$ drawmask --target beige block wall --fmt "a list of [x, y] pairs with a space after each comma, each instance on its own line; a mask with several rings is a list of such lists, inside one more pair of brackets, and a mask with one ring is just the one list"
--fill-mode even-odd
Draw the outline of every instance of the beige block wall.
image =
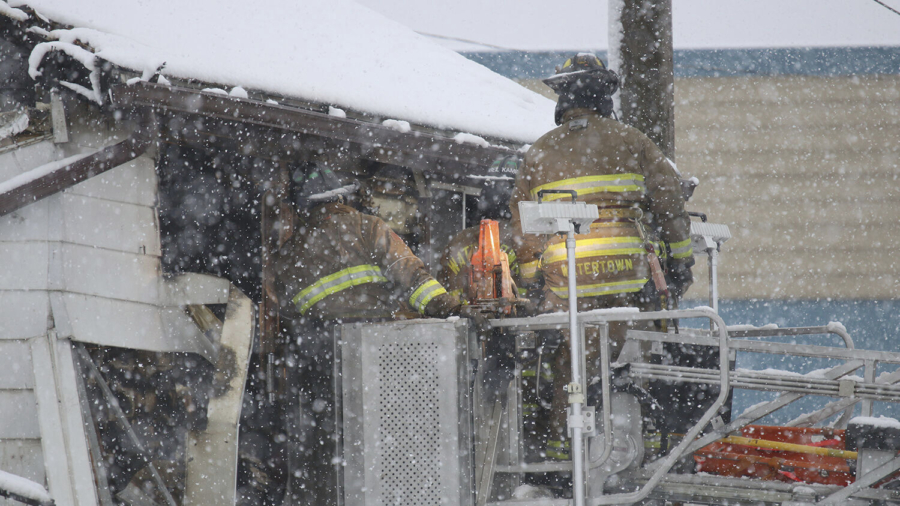
[[[900, 294], [900, 76], [823, 77], [776, 76], [770, 77], [686, 78], [676, 80], [676, 162], [684, 176], [695, 176], [702, 181], [688, 207], [709, 214], [710, 221], [730, 225], [734, 238], [723, 247], [720, 268], [720, 290], [722, 298], [837, 298], [894, 299]], [[706, 266], [702, 261], [695, 270], [697, 282], [687, 296], [698, 298], [706, 297]], [[524, 85], [545, 93], [552, 92], [537, 81]]]
[[[780, 76], [776, 77], [681, 79], [676, 82], [676, 156], [679, 169], [685, 174], [698, 177], [702, 182], [688, 208], [708, 213], [711, 221], [728, 224], [734, 237], [723, 248], [720, 271], [720, 291], [723, 298], [842, 298], [891, 299], [900, 295], [900, 93], [900, 76], [832, 77]], [[690, 296], [704, 296], [705, 284], [700, 281]], [[695, 271], [699, 281], [707, 277], [705, 265]]]

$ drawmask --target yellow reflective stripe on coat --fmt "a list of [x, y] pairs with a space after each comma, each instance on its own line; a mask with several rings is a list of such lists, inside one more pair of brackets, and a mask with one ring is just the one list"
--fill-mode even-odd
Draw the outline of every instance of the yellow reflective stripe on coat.
[[[644, 254], [643, 242], [639, 237], [624, 236], [615, 237], [584, 239], [576, 239], [576, 259], [583, 258], [589, 258], [602, 256]], [[550, 246], [544, 251], [543, 258], [544, 265], [567, 260], [567, 253], [566, 244], [562, 242]]]
[[298, 309], [301, 314], [305, 314], [308, 309], [326, 297], [351, 287], [368, 283], [389, 282], [378, 266], [368, 265], [360, 265], [336, 272], [320, 279], [297, 294], [292, 301]]
[[[463, 266], [468, 266], [472, 257], [477, 250], [477, 246], [471, 245], [462, 249], [455, 257], [448, 260], [448, 266], [453, 274], [456, 275], [461, 271]], [[507, 253], [509, 267], [512, 274], [517, 274], [519, 268], [517, 262], [517, 258], [513, 249], [505, 244], [501, 244], [501, 250]]]
[[424, 314], [425, 308], [432, 299], [439, 295], [447, 293], [445, 289], [441, 286], [439, 282], [433, 279], [429, 279], [415, 289], [409, 299], [409, 303], [417, 312]]
[[528, 280], [536, 277], [541, 264], [541, 260], [536, 260], [531, 262], [519, 264], [520, 276], [524, 279]]
[[456, 289], [458, 290], [453, 290], [449, 292], [448, 292], [450, 296], [457, 300], [462, 304], [468, 304], [468, 300], [466, 298], [463, 294], [463, 291], [460, 289]]
[[677, 259], [681, 259], [691, 257], [693, 254], [692, 246], [692, 242], [690, 238], [683, 241], [673, 243], [669, 243], [670, 254], [672, 258]]
[[569, 460], [569, 453], [570, 445], [568, 440], [564, 442], [556, 440], [551, 440], [547, 442], [545, 453], [547, 457], [562, 460]]
[[[577, 285], [576, 289], [578, 297], [586, 297], [608, 295], [622, 293], [627, 293], [640, 291], [649, 279], [639, 279], [637, 280], [631, 280], [596, 284], [586, 285]], [[568, 286], [551, 287], [552, 292], [559, 297], [564, 299], [568, 299]]]
[[[541, 374], [541, 378], [547, 380], [551, 380], [554, 378], [554, 374], [552, 370], [548, 364], [544, 362], [543, 369]], [[527, 369], [523, 369], [521, 374], [523, 378], [536, 376], [536, 370], [532, 368]]]
[[523, 403], [522, 407], [523, 415], [528, 416], [534, 416], [538, 411], [540, 407], [538, 404], [530, 403]]
[[[605, 192], [617, 193], [630, 192], [645, 192], [644, 176], [632, 173], [579, 177], [561, 180], [541, 185], [531, 189], [531, 196], [536, 199], [538, 191], [552, 189], [575, 190], [579, 197], [584, 195]], [[543, 197], [542, 200], [547, 201], [570, 198], [567, 194], [551, 194]]]

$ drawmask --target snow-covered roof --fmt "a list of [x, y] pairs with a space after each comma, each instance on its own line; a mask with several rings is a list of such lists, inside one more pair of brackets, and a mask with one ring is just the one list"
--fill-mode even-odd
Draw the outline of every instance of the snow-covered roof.
[[98, 57], [151, 77], [163, 63], [162, 75], [248, 89], [360, 111], [394, 119], [445, 129], [529, 143], [553, 127], [553, 102], [350, 0], [319, 1], [263, 0], [252, 2], [233, 0], [0, 0], [0, 8], [28, 6], [41, 16], [74, 28], [51, 32], [58, 44], [79, 42], [88, 46]]

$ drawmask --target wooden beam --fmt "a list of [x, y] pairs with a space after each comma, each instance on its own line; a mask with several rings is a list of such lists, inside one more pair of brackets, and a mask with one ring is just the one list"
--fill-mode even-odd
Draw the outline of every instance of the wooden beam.
[[675, 160], [674, 114], [674, 78], [672, 32], [672, 0], [619, 0], [611, 3], [611, 19], [618, 20], [618, 26], [612, 26], [610, 33], [621, 33], [621, 40], [610, 40], [610, 53], [618, 68], [613, 68], [620, 74], [621, 84], [619, 102], [622, 121], [642, 131], [671, 159]]
[[111, 88], [112, 102], [119, 107], [146, 106], [165, 112], [177, 112], [200, 115], [232, 122], [260, 126], [310, 136], [321, 137], [360, 146], [361, 157], [431, 171], [438, 165], [450, 170], [477, 172], [479, 168], [486, 169], [495, 158], [513, 152], [509, 148], [493, 145], [484, 147], [468, 143], [460, 143], [451, 138], [435, 133], [416, 130], [401, 132], [377, 123], [370, 123], [350, 118], [341, 118], [310, 110], [248, 99], [243, 99], [185, 88], [164, 86], [150, 83], [140, 83], [132, 85], [119, 85]]
[[[63, 164], [36, 177], [29, 178], [26, 173], [7, 181], [3, 186], [11, 186], [4, 190], [0, 190], [0, 217], [20, 208], [66, 189], [97, 175], [119, 166], [142, 155], [151, 144], [150, 127], [143, 122], [130, 137], [123, 141], [67, 164]], [[22, 184], [15, 184], [16, 178], [22, 178]]]

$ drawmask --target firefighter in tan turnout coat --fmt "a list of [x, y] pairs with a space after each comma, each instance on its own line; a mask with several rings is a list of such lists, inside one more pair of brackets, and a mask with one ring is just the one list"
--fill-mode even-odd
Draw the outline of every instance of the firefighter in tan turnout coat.
[[341, 323], [384, 320], [422, 316], [442, 318], [459, 314], [459, 304], [427, 270], [422, 262], [383, 219], [361, 213], [342, 202], [357, 189], [357, 185], [342, 185], [336, 175], [326, 167], [308, 164], [292, 173], [292, 199], [297, 211], [293, 217], [292, 234], [274, 257], [274, 286], [289, 341], [287, 381], [291, 394], [288, 402], [298, 402], [300, 406], [285, 407], [289, 459], [294, 462], [291, 489], [293, 503], [333, 505], [336, 474], [332, 463], [334, 439], [333, 366], [334, 326]]
[[425, 316], [440, 317], [451, 316], [458, 308], [458, 304], [428, 272], [421, 261], [384, 221], [379, 218], [363, 214], [341, 202], [341, 194], [356, 190], [349, 186], [341, 186], [330, 169], [310, 167], [305, 173], [298, 175], [299, 201], [303, 208], [293, 235], [278, 254], [276, 264], [276, 289], [284, 313], [308, 319], [335, 320], [370, 318], [389, 318], [396, 314], [404, 302], [415, 311]]
[[[618, 77], [592, 54], [580, 54], [566, 62], [556, 75], [544, 81], [559, 94], [555, 120], [559, 127], [542, 136], [526, 153], [524, 166], [518, 175], [516, 189], [510, 203], [514, 229], [521, 233], [517, 202], [536, 200], [539, 190], [576, 190], [579, 200], [598, 205], [601, 217], [586, 232], [576, 236], [576, 273], [579, 311], [613, 307], [637, 307], [643, 310], [656, 310], [661, 302], [651, 282], [650, 251], [666, 266], [671, 291], [679, 297], [692, 282], [691, 267], [693, 259], [689, 234], [690, 226], [677, 173], [659, 149], [642, 133], [613, 119], [612, 95], [618, 87]], [[518, 242], [517, 254], [523, 283], [543, 283], [544, 300], [542, 308], [545, 312], [567, 311], [568, 292], [565, 237], [522, 235]], [[551, 422], [559, 438], [548, 443], [548, 457], [567, 458], [564, 442], [566, 395], [563, 389], [570, 377], [568, 345], [559, 346], [555, 359], [556, 378]], [[595, 373], [599, 352], [595, 335], [587, 335], [587, 374]], [[625, 325], [611, 325], [610, 334], [614, 358], [624, 340]], [[544, 195], [544, 201], [570, 197], [553, 193]]]

